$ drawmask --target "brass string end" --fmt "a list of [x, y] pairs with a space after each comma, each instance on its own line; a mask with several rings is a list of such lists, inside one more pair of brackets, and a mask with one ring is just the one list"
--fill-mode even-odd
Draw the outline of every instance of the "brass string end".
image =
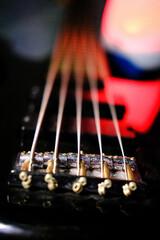
[[87, 183], [87, 181], [86, 177], [81, 177], [73, 183], [72, 188], [73, 192], [78, 193], [82, 192], [83, 188]]
[[127, 180], [132, 181], [136, 180], [135, 179], [134, 174], [129, 164], [126, 164], [127, 178]]
[[32, 175], [28, 175], [26, 171], [21, 171], [19, 175], [19, 179], [23, 182], [22, 183], [23, 188], [28, 189], [31, 187], [32, 177]]
[[47, 184], [49, 190], [52, 191], [56, 189], [57, 187], [58, 189], [58, 184], [57, 180], [53, 177], [51, 173], [47, 173], [44, 178], [44, 180]]
[[110, 171], [108, 167], [106, 162], [104, 162], [103, 167], [104, 173], [103, 174], [104, 178], [110, 178]]
[[21, 168], [21, 171], [28, 171], [30, 160], [26, 160], [26, 162], [25, 160]]
[[48, 164], [46, 169], [46, 173], [52, 173], [53, 172], [54, 162], [51, 158], [49, 161], [48, 159]]
[[82, 160], [80, 163], [80, 168], [79, 175], [82, 176], [86, 176], [86, 170], [84, 161]]
[[127, 184], [126, 182], [126, 184], [122, 186], [123, 192], [124, 195], [128, 197], [129, 196], [130, 196], [133, 190], [134, 192], [137, 188], [137, 185], [135, 181], [134, 183], [135, 179], [134, 174], [129, 164], [126, 165], [127, 176], [127, 180], [132, 181]]

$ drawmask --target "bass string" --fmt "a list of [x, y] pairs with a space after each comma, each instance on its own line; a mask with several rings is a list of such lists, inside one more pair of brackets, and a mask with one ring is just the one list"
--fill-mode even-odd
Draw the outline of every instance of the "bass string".
[[81, 174], [80, 173], [80, 159], [81, 143], [81, 126], [82, 104], [82, 96], [83, 92], [82, 87], [83, 89], [82, 83], [78, 82], [77, 84], [76, 82], [76, 117], [77, 133], [77, 175]]
[[42, 100], [38, 117], [34, 135], [31, 148], [30, 155], [28, 171], [31, 171], [32, 169], [32, 165], [35, 151], [39, 135], [42, 124], [46, 110], [48, 103], [52, 90], [59, 68], [63, 54], [63, 52], [65, 49], [67, 45], [68, 39], [69, 36], [65, 36], [67, 37], [62, 40], [64, 41], [61, 41], [61, 37], [59, 40], [59, 36], [56, 40], [52, 55], [48, 72], [47, 77], [46, 83], [44, 89]]
[[126, 165], [126, 161], [124, 151], [122, 140], [122, 139], [119, 126], [118, 121], [116, 110], [113, 98], [111, 92], [109, 95], [108, 93], [110, 104], [109, 102], [109, 106], [112, 117], [113, 122], [117, 136], [120, 148], [122, 155], [124, 167], [125, 177], [126, 181], [127, 179], [127, 174]]
[[99, 145], [100, 156], [101, 174], [101, 178], [103, 178], [104, 172], [103, 159], [102, 142], [101, 135], [100, 116], [99, 104], [98, 97], [98, 93], [97, 80], [98, 76], [97, 65], [97, 50], [94, 43], [95, 36], [91, 33], [89, 33], [88, 41], [88, 45], [90, 50], [91, 51], [87, 53], [86, 60], [86, 68], [87, 76], [89, 81], [91, 98], [92, 102], [94, 115], [96, 128], [97, 132], [98, 141]]
[[[53, 173], [55, 174], [57, 169], [58, 157], [58, 150], [60, 133], [62, 122], [63, 115], [66, 98], [67, 95], [68, 85], [71, 73], [72, 66], [73, 60], [73, 52], [72, 45], [68, 43], [68, 45], [64, 54], [64, 55], [61, 68], [61, 83], [59, 97], [59, 102], [57, 120], [56, 135], [55, 140], [54, 157], [53, 161], [54, 159]], [[71, 35], [72, 37], [72, 32]]]
[[[83, 64], [84, 60], [83, 55], [84, 57], [85, 47], [85, 40], [81, 34], [77, 32], [77, 33], [74, 34], [73, 39], [74, 60], [74, 72], [76, 84], [75, 94], [76, 102], [76, 116], [77, 134], [77, 175], [80, 175], [80, 161], [81, 143], [81, 128], [82, 110], [82, 103], [83, 91], [84, 73], [84, 66]], [[78, 43], [78, 47], [77, 45]]]
[[69, 73], [63, 74], [65, 73], [62, 73], [61, 86], [60, 88], [59, 101], [58, 111], [57, 120], [56, 135], [55, 140], [54, 157], [54, 162], [53, 173], [56, 173], [57, 165], [58, 157], [57, 159], [58, 152], [59, 140], [61, 127], [63, 114], [65, 102], [67, 93], [69, 78]]
[[112, 119], [116, 133], [122, 156], [123, 160], [124, 170], [125, 174], [125, 178], [126, 180], [128, 179], [127, 174], [126, 165], [126, 161], [125, 157], [123, 144], [118, 121], [117, 114], [116, 110], [115, 105], [113, 94], [112, 84], [110, 78], [111, 74], [109, 65], [108, 60], [103, 50], [97, 42], [95, 42], [96, 47], [97, 51], [97, 59], [99, 76], [102, 80], [107, 79], [107, 94], [110, 112], [111, 112]]
[[[112, 119], [114, 126], [117, 137], [121, 152], [123, 160], [123, 161], [125, 176], [126, 181], [128, 178], [127, 176], [126, 161], [125, 157], [123, 144], [121, 135], [119, 126], [117, 114], [116, 110], [115, 105], [113, 94], [113, 90], [110, 78], [108, 77], [107, 78], [107, 94], [109, 107], [112, 118]], [[108, 71], [108, 76], [109, 76], [111, 76], [110, 71], [109, 65], [107, 59], [106, 60], [106, 68]]]
[[91, 96], [93, 107], [94, 114], [96, 127], [98, 140], [100, 153], [100, 157], [101, 171], [101, 177], [103, 177], [103, 157], [102, 144], [101, 133], [100, 120], [100, 116], [98, 100], [97, 85], [95, 80], [90, 78], [90, 86]]
[[[97, 133], [100, 152], [101, 172], [101, 177], [103, 177], [103, 163], [102, 142], [101, 137], [100, 116], [98, 100], [98, 96], [97, 81], [98, 73], [104, 80], [104, 76], [110, 75], [108, 65], [104, 64], [106, 60], [103, 55], [101, 50], [99, 49], [94, 41], [93, 35], [90, 35], [88, 42], [84, 44], [84, 40], [82, 46], [85, 45], [82, 49], [81, 54], [76, 54], [77, 57], [75, 62], [78, 64], [75, 67], [76, 91], [76, 107], [77, 115], [76, 113], [77, 129], [77, 147], [78, 151], [77, 158], [77, 173], [79, 176], [80, 164], [80, 156], [81, 122], [82, 103], [83, 83], [84, 73], [83, 64], [83, 60], [85, 60], [85, 70], [89, 80], [91, 97], [93, 108]], [[29, 171], [31, 171], [34, 154], [40, 130], [46, 109], [49, 99], [55, 80], [62, 58], [65, 52], [65, 56], [63, 61], [62, 72], [62, 80], [60, 89], [58, 114], [57, 121], [57, 125], [55, 143], [54, 158], [55, 162], [53, 170], [54, 174], [56, 171], [57, 163], [57, 159], [59, 140], [61, 126], [63, 113], [68, 86], [71, 70], [73, 57], [72, 54], [72, 46], [69, 48], [65, 51], [69, 37], [67, 30], [64, 36], [62, 44], [55, 45], [55, 51], [52, 58], [45, 87], [40, 110], [37, 123], [32, 145], [30, 156]], [[122, 154], [124, 164], [125, 176], [127, 180], [126, 164], [123, 146], [116, 111], [114, 101], [112, 94], [110, 81], [108, 81], [108, 92], [109, 106], [111, 113], [113, 122]], [[86, 44], [90, 45], [91, 52], [86, 51]], [[96, 58], [100, 60], [97, 63], [102, 62], [103, 64], [97, 66]], [[83, 55], [86, 57], [82, 60]], [[61, 46], [61, 49], [58, 48]], [[99, 69], [99, 72], [96, 70]], [[107, 71], [104, 70], [107, 69]]]
[[102, 146], [101, 133], [100, 122], [100, 118], [98, 100], [98, 93], [97, 89], [96, 76], [97, 72], [94, 72], [95, 68], [96, 70], [96, 66], [94, 63], [93, 65], [93, 61], [96, 62], [95, 58], [96, 60], [97, 58], [97, 68], [99, 77], [102, 79], [106, 79], [106, 77], [108, 81], [107, 90], [107, 95], [109, 102], [109, 106], [112, 118], [112, 119], [116, 133], [120, 148], [122, 155], [124, 167], [125, 177], [126, 181], [128, 179], [127, 174], [126, 166], [126, 162], [123, 145], [117, 116], [114, 99], [113, 96], [113, 92], [110, 79], [109, 77], [111, 76], [109, 68], [108, 60], [107, 59], [105, 55], [104, 57], [104, 52], [100, 47], [96, 40], [97, 39], [92, 36], [91, 37], [90, 46], [92, 43], [92, 59], [89, 60], [92, 61], [92, 62], [91, 66], [89, 61], [88, 64], [88, 76], [90, 84], [91, 92], [91, 97], [93, 105], [96, 125], [99, 144], [100, 151], [101, 171], [101, 177], [103, 177], [103, 161]]

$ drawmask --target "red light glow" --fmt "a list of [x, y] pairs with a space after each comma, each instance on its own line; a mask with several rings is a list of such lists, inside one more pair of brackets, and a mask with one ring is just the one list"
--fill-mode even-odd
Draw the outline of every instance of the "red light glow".
[[159, 16], [160, 8], [160, 0], [145, 0], [141, 1], [137, 0], [132, 1], [120, 0], [107, 0], [105, 8], [103, 14], [101, 28], [102, 37], [105, 43], [114, 46], [119, 49], [126, 52], [139, 53], [144, 53], [155, 52], [160, 51], [160, 20]]
[[[125, 106], [125, 113], [123, 119], [119, 121], [120, 128], [122, 136], [130, 137], [134, 137], [134, 133], [127, 130], [131, 128], [135, 131], [140, 133], [144, 133], [148, 131], [152, 125], [160, 109], [160, 80], [152, 81], [138, 81], [127, 79], [123, 79], [111, 77], [110, 81], [112, 85], [112, 88], [115, 104]], [[101, 128], [102, 134], [113, 135], [115, 131], [113, 125], [112, 120], [101, 119]], [[99, 91], [99, 102], [104, 102], [102, 103], [108, 102], [107, 95], [108, 79], [106, 79], [104, 83], [105, 84], [105, 88]], [[90, 96], [89, 92], [84, 92], [84, 99], [90, 100]], [[85, 123], [86, 129], [88, 124]]]

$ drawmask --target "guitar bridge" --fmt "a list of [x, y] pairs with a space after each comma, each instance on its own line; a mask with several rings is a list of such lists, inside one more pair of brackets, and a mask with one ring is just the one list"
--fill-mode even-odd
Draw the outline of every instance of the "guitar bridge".
[[100, 155], [94, 154], [87, 154], [81, 153], [80, 158], [80, 174], [77, 175], [77, 153], [58, 153], [58, 165], [56, 174], [53, 174], [54, 156], [54, 152], [35, 153], [32, 166], [32, 171], [28, 171], [28, 167], [30, 156], [30, 152], [22, 152], [18, 154], [14, 167], [11, 171], [9, 178], [9, 189], [10, 189], [8, 197], [10, 203], [15, 204], [22, 204], [33, 206], [35, 205], [44, 207], [47, 201], [53, 202], [57, 195], [63, 197], [67, 194], [72, 197], [72, 199], [76, 198], [79, 194], [86, 197], [93, 198], [103, 195], [106, 199], [111, 197], [120, 196], [118, 197], [129, 196], [140, 197], [144, 192], [145, 188], [145, 184], [143, 183], [139, 174], [135, 158], [131, 157], [125, 157], [127, 169], [128, 180], [125, 179], [125, 173], [123, 159], [121, 156], [110, 156], [103, 154], [104, 177], [101, 179], [100, 160]]

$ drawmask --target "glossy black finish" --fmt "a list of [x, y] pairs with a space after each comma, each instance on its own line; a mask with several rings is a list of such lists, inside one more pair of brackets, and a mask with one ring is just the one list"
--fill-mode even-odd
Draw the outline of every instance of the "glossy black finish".
[[[37, 239], [41, 240], [54, 239], [103, 239], [110, 230], [108, 225], [114, 226], [113, 237], [118, 232], [118, 235], [124, 236], [124, 223], [121, 228], [122, 217], [127, 216], [132, 216], [136, 217], [134, 224], [129, 226], [129, 234], [132, 234], [138, 225], [136, 221], [139, 219], [146, 218], [148, 222], [151, 219], [159, 217], [160, 211], [160, 128], [160, 119], [159, 115], [150, 131], [142, 136], [137, 134], [135, 142], [127, 139], [123, 139], [125, 154], [129, 156], [136, 156], [138, 165], [142, 179], [146, 184], [146, 193], [137, 202], [133, 195], [128, 198], [123, 196], [108, 198], [100, 197], [97, 195], [92, 199], [88, 197], [87, 202], [84, 194], [76, 195], [70, 191], [68, 195], [63, 193], [60, 200], [59, 196], [55, 197], [53, 203], [57, 206], [51, 210], [47, 205], [42, 207], [36, 207], [26, 206], [23, 201], [17, 206], [8, 203], [9, 199], [7, 198], [8, 190], [7, 185], [9, 173], [12, 168], [13, 162], [18, 152], [22, 150], [29, 150], [31, 145], [32, 134], [29, 135], [29, 141], [26, 140], [24, 146], [20, 145], [21, 137], [20, 133], [22, 117], [26, 115], [30, 91], [33, 85], [44, 85], [44, 81], [48, 67], [49, 58], [45, 60], [36, 62], [15, 56], [11, 47], [5, 47], [5, 51], [2, 43], [1, 46], [2, 51], [1, 58], [2, 63], [0, 87], [0, 107], [1, 111], [0, 124], [1, 145], [0, 156], [0, 239]], [[117, 139], [105, 138], [103, 135], [103, 141], [106, 154], [120, 154]], [[85, 152], [98, 152], [97, 138], [93, 136], [89, 136], [89, 140], [85, 141], [86, 136], [82, 136], [83, 143], [82, 146]], [[75, 143], [76, 137], [72, 135], [68, 137], [67, 133], [64, 139], [62, 135], [63, 144], [61, 146], [62, 152], [66, 152], [69, 147], [71, 151], [76, 152], [76, 147], [70, 144], [71, 140]], [[42, 138], [37, 150], [52, 150], [54, 139], [53, 135], [49, 135], [49, 146]], [[14, 190], [10, 193], [13, 198], [15, 193], [20, 194], [20, 191]], [[116, 70], [116, 76], [121, 76]], [[39, 194], [35, 196], [39, 200]], [[140, 226], [142, 229], [142, 220]], [[119, 231], [117, 230], [120, 225]]]

